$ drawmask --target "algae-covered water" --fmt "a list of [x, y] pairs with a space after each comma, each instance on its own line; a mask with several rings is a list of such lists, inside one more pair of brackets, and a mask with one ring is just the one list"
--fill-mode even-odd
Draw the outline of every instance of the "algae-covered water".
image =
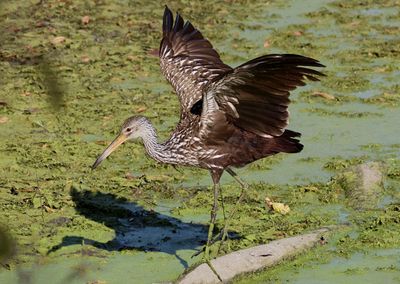
[[[0, 283], [121, 283], [128, 279], [133, 283], [171, 282], [202, 257], [190, 258], [204, 244], [212, 199], [209, 174], [205, 170], [171, 167], [158, 164], [146, 156], [140, 142], [123, 145], [94, 172], [89, 169], [96, 157], [115, 136], [123, 120], [134, 113], [148, 116], [159, 131], [160, 140], [166, 139], [177, 121], [179, 109], [178, 100], [159, 71], [158, 58], [152, 55], [159, 45], [164, 3], [144, 1], [0, 1], [0, 203]], [[232, 238], [221, 248], [223, 253], [310, 231], [328, 225], [339, 226], [323, 245], [271, 269], [235, 279], [236, 283], [364, 283], [370, 282], [398, 283], [400, 279], [400, 144], [399, 140], [400, 102], [400, 4], [397, 0], [374, 1], [171, 1], [165, 4], [193, 22], [215, 46], [224, 61], [234, 66], [257, 56], [268, 53], [295, 53], [316, 58], [324, 64], [327, 77], [295, 91], [292, 96], [290, 128], [302, 133], [303, 152], [293, 155], [279, 155], [259, 161], [237, 171], [250, 185], [249, 191], [231, 226]], [[336, 176], [351, 167], [369, 161], [382, 161], [385, 175], [384, 190], [377, 198], [374, 208], [356, 209]], [[222, 178], [226, 209], [232, 209], [240, 189], [228, 175]], [[289, 205], [291, 211], [287, 215], [271, 212], [265, 202], [265, 196]]]

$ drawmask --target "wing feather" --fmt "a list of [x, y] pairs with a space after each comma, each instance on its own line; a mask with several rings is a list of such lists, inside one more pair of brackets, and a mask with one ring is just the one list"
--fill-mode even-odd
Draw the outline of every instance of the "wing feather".
[[[285, 54], [281, 55], [273, 54], [259, 57], [245, 63], [209, 83], [203, 94], [203, 107], [201, 115], [201, 125], [200, 132], [203, 138], [209, 140], [216, 135], [210, 131], [215, 131], [212, 126], [215, 120], [211, 116], [218, 115], [220, 121], [225, 121], [226, 133], [219, 133], [219, 138], [228, 135], [232, 125], [264, 137], [279, 136], [283, 134], [288, 123], [289, 113], [287, 109], [290, 102], [289, 96], [291, 91], [306, 84], [305, 79], [317, 81], [319, 76], [325, 76], [320, 72], [309, 67], [325, 67], [316, 60], [299, 55]], [[225, 114], [225, 120], [221, 118], [221, 113]], [[204, 106], [206, 102], [210, 102], [208, 106]]]
[[160, 64], [162, 72], [166, 78], [172, 85], [178, 95], [181, 105], [181, 118], [190, 112], [190, 110], [194, 103], [201, 99], [203, 88], [214, 78], [232, 70], [232, 68], [222, 62], [218, 54], [213, 48], [210, 42], [202, 36], [201, 32], [194, 27], [189, 21], [185, 22], [178, 12], [174, 20], [172, 13], [166, 5], [163, 20], [163, 38], [160, 45]]

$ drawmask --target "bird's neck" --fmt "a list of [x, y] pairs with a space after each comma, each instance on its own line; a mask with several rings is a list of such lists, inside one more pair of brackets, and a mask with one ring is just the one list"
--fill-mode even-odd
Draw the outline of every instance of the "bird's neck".
[[198, 160], [196, 155], [188, 155], [187, 151], [180, 147], [179, 139], [175, 139], [173, 134], [170, 139], [162, 144], [158, 143], [156, 130], [155, 129], [148, 119], [142, 127], [140, 137], [142, 138], [147, 154], [159, 162], [168, 164], [179, 165], [198, 166], [199, 164]]
[[160, 162], [165, 163], [170, 163], [174, 164], [174, 156], [171, 150], [169, 149], [163, 144], [158, 143], [157, 134], [156, 130], [155, 129], [152, 124], [148, 121], [148, 122], [143, 129], [141, 137], [147, 153], [150, 156], [154, 159]]

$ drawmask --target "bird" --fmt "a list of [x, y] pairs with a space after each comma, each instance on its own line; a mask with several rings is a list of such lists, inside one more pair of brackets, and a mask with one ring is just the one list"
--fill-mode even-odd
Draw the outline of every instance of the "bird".
[[[306, 84], [306, 80], [319, 81], [323, 73], [314, 68], [326, 67], [314, 58], [293, 54], [271, 54], [260, 56], [233, 68], [223, 62], [214, 47], [190, 21], [185, 21], [179, 13], [174, 17], [170, 9], [165, 5], [162, 28], [162, 38], [159, 50], [160, 65], [161, 71], [176, 93], [180, 103], [180, 119], [167, 141], [160, 143], [157, 137], [157, 131], [149, 119], [143, 116], [132, 116], [124, 121], [119, 134], [96, 160], [91, 168], [94, 169], [118, 147], [128, 140], [141, 139], [148, 155], [160, 163], [182, 166], [198, 167], [209, 171], [213, 184], [213, 195], [214, 199], [211, 210], [207, 241], [203, 250], [205, 259], [210, 260], [210, 247], [215, 239], [213, 232], [216, 220], [220, 190], [220, 179], [223, 173], [227, 172], [240, 184], [241, 190], [238, 200], [230, 215], [233, 216], [248, 187], [232, 169], [242, 167], [257, 160], [279, 153], [298, 153], [304, 148], [299, 139], [301, 133], [287, 129], [289, 116], [288, 108], [290, 101], [289, 96], [291, 91]], [[228, 223], [224, 224], [222, 239], [226, 238]]]

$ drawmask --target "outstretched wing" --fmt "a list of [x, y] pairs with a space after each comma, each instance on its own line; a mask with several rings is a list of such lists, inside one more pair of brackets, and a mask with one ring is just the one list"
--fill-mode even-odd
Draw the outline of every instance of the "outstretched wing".
[[[318, 81], [317, 76], [323, 76], [322, 73], [306, 67], [325, 67], [316, 60], [298, 55], [286, 54], [280, 55], [272, 54], [270, 55], [262, 56], [245, 63], [226, 74], [214, 79], [206, 88], [202, 100], [201, 125], [200, 134], [203, 139], [223, 139], [228, 133], [232, 124], [240, 128], [264, 137], [279, 136], [283, 134], [288, 123], [289, 113], [287, 109], [290, 102], [289, 96], [291, 91], [300, 86], [305, 85], [305, 79]], [[218, 131], [214, 130], [218, 123]], [[226, 129], [226, 133], [220, 131]], [[222, 122], [225, 126], [221, 127]]]
[[218, 76], [232, 70], [232, 68], [222, 62], [218, 54], [213, 48], [210, 42], [202, 36], [201, 32], [194, 28], [192, 24], [188, 21], [184, 22], [183, 18], [177, 13], [175, 22], [171, 11], [166, 5], [163, 20], [163, 38], [161, 42], [159, 54], [160, 58], [160, 64], [162, 72], [166, 78], [173, 86], [179, 98], [181, 105], [181, 116], [189, 112], [193, 104], [201, 99], [204, 86], [211, 80]]

